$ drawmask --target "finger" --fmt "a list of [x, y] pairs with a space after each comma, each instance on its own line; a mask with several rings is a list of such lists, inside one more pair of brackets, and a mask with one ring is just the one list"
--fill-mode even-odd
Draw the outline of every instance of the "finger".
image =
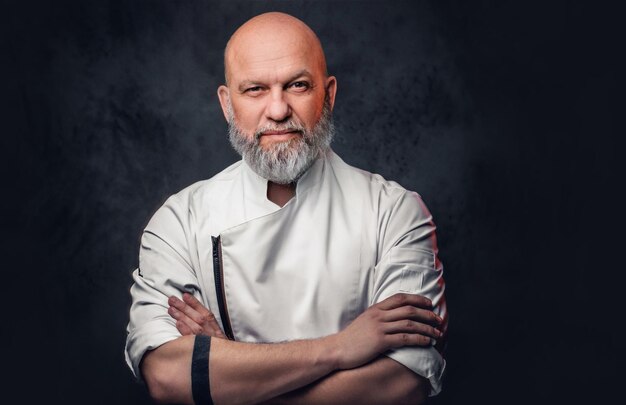
[[173, 318], [176, 320], [179, 320], [183, 314], [180, 310], [179, 312], [175, 307], [170, 306], [169, 308], [168, 306], [168, 314]]
[[397, 293], [376, 304], [379, 308], [385, 310], [389, 310], [400, 307], [404, 306], [409, 305], [426, 309], [432, 309], [432, 301], [426, 297], [420, 295], [403, 293]]
[[389, 348], [397, 348], [407, 346], [428, 346], [432, 345], [433, 341], [430, 337], [419, 334], [403, 333], [399, 333], [395, 334], [391, 334], [385, 335], [385, 341]]
[[204, 320], [202, 324], [203, 328], [204, 329], [210, 332], [212, 336], [221, 337], [225, 337], [214, 315], [211, 311], [205, 309], [205, 314], [202, 315]]
[[168, 312], [173, 318], [177, 320], [177, 322], [182, 322], [191, 332], [191, 334], [197, 335], [203, 332], [202, 326], [187, 316], [184, 312], [180, 311], [174, 307], [169, 307]]
[[170, 297], [168, 302], [171, 306], [184, 313], [188, 317], [195, 322], [200, 325], [204, 322], [205, 316], [190, 306], [185, 302], [175, 297]]
[[442, 335], [442, 333], [434, 327], [423, 323], [417, 322], [410, 320], [402, 320], [400, 321], [390, 322], [385, 324], [384, 329], [385, 333], [389, 334], [404, 333], [420, 334], [426, 336], [436, 339], [440, 338]]
[[213, 313], [205, 308], [200, 312], [193, 310], [188, 306], [188, 314], [191, 320], [192, 320], [200, 326], [204, 332], [213, 336], [218, 334], [222, 334], [220, 327]]
[[179, 320], [185, 324], [192, 334], [203, 334], [220, 338], [226, 338], [212, 312], [200, 305], [204, 313], [199, 313], [184, 302], [172, 296], [168, 302], [173, 305], [168, 309], [168, 313], [175, 319]]
[[190, 312], [190, 317], [195, 320], [199, 323], [206, 323], [213, 324], [218, 325], [212, 312], [207, 309], [204, 305], [191, 294], [187, 293], [183, 293], [183, 302], [191, 309], [196, 312]]
[[206, 309], [199, 300], [192, 295], [192, 294], [185, 292], [182, 296], [183, 301], [199, 312], [201, 312], [202, 309]]
[[382, 320], [386, 322], [390, 322], [402, 320], [413, 320], [435, 326], [439, 326], [442, 322], [442, 319], [432, 311], [412, 306], [404, 306], [402, 307], [396, 308], [383, 312], [382, 316]]
[[181, 311], [184, 311], [187, 306], [187, 304], [176, 296], [170, 296], [168, 300], [168, 304], [176, 308]]
[[184, 336], [193, 334], [192, 330], [183, 322], [181, 321], [177, 321], [176, 324], [176, 326], [179, 332]]
[[183, 293], [183, 302], [190, 306], [202, 316], [202, 319], [196, 318], [192, 318], [203, 322], [198, 322], [206, 329], [208, 327], [213, 336], [220, 337], [225, 337], [213, 313], [205, 307], [204, 307], [200, 301], [195, 298], [192, 294], [187, 293]]

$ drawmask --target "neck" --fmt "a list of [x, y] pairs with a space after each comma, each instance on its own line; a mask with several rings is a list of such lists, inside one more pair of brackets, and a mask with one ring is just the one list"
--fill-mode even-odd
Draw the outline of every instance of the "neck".
[[267, 198], [274, 203], [282, 207], [295, 195], [296, 185], [295, 183], [286, 184], [286, 185], [274, 183], [268, 180], [267, 193]]

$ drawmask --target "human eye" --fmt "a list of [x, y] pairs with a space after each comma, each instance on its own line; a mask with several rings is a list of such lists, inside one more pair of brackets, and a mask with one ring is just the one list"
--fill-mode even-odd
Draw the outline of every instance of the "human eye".
[[250, 84], [242, 88], [241, 93], [242, 94], [246, 96], [253, 97], [257, 97], [263, 95], [266, 89], [266, 87], [261, 84]]
[[293, 82], [288, 86], [290, 90], [292, 90], [298, 92], [302, 92], [307, 91], [311, 87], [309, 83], [306, 81], [296, 81], [294, 82]]

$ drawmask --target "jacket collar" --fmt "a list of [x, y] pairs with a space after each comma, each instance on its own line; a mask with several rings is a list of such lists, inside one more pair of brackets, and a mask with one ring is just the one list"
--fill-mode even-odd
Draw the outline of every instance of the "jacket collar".
[[[242, 176], [244, 197], [248, 202], [252, 202], [260, 208], [265, 210], [269, 213], [280, 209], [280, 207], [267, 199], [267, 180], [259, 175], [242, 159]], [[329, 147], [325, 152], [320, 155], [299, 179], [296, 186], [296, 196], [285, 205], [286, 206], [303, 197], [305, 193], [314, 188], [321, 182], [324, 173], [327, 160], [332, 155], [332, 151]]]

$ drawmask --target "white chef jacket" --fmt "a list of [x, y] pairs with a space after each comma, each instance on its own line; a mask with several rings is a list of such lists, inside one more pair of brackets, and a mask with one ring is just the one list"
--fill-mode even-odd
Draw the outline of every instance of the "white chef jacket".
[[[191, 293], [213, 312], [225, 333], [240, 342], [274, 342], [321, 337], [340, 331], [370, 306], [398, 292], [416, 293], [431, 298], [437, 314], [445, 317], [443, 268], [437, 257], [435, 230], [431, 215], [417, 193], [408, 191], [396, 183], [348, 165], [329, 148], [297, 182], [295, 197], [281, 208], [266, 198], [267, 182], [241, 160], [208, 180], [197, 182], [169, 198], [150, 220], [142, 235], [138, 269], [133, 272], [132, 299], [125, 352], [127, 363], [137, 377], [141, 379], [139, 365], [144, 353], [180, 336], [174, 321], [167, 312], [169, 295], [181, 296], [184, 291]], [[405, 347], [384, 353], [430, 381], [432, 396], [440, 392], [445, 361], [434, 347]]]

